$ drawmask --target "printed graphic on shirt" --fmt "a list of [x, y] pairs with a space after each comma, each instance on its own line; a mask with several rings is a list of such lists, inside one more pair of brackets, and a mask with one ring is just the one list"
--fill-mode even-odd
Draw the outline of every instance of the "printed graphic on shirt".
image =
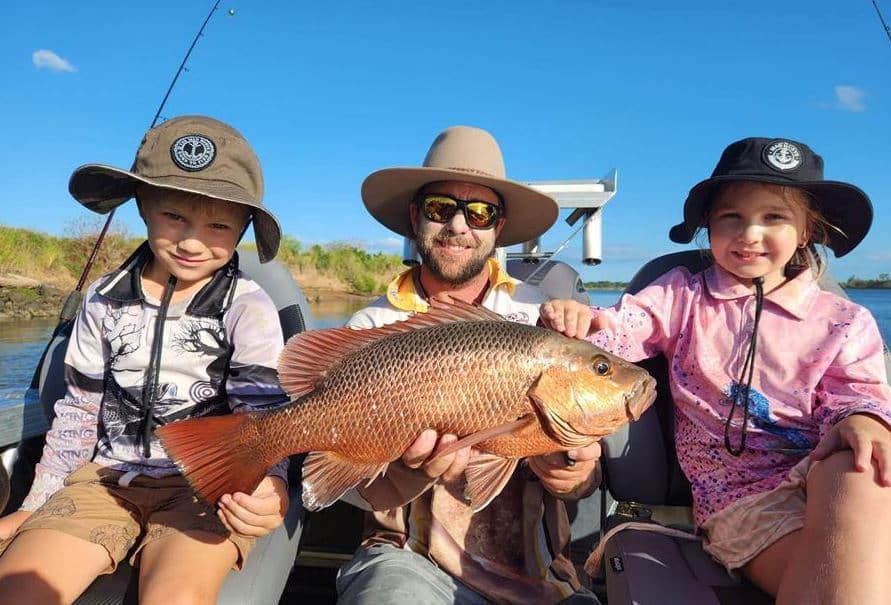
[[[751, 388], [749, 394], [749, 425], [784, 440], [790, 445], [786, 448], [778, 448], [774, 451], [786, 454], [799, 456], [808, 453], [814, 446], [803, 431], [787, 427], [777, 426], [778, 419], [771, 415], [769, 400], [755, 388]], [[729, 408], [734, 400], [742, 402], [745, 386], [735, 381], [724, 389], [725, 397], [721, 402], [722, 405]]]
[[[184, 371], [172, 373], [178, 380], [163, 380], [157, 386], [151, 404], [151, 426], [158, 426], [184, 418], [226, 413], [229, 409], [224, 384], [231, 351], [222, 323], [219, 319], [195, 318], [180, 322], [175, 332], [165, 339], [169, 344], [167, 350], [162, 350], [162, 367], [174, 358]], [[98, 449], [108, 456], [115, 450], [135, 452], [140, 449], [147, 411], [143, 402], [147, 366], [151, 356], [145, 335], [147, 330], [142, 315], [122, 307], [110, 307], [102, 325], [105, 337], [110, 347], [110, 362], [105, 373], [105, 389], [99, 416]]]

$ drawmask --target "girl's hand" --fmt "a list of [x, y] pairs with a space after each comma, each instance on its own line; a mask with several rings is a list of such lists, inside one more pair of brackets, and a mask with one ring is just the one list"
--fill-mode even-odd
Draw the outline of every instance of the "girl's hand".
[[601, 448], [599, 442], [595, 442], [590, 445], [565, 452], [559, 452], [528, 458], [529, 467], [538, 477], [545, 488], [554, 495], [561, 498], [577, 498], [587, 494], [586, 492], [596, 487], [595, 480], [599, 485], [599, 472], [597, 472], [597, 462], [601, 455]]
[[601, 327], [592, 314], [592, 308], [572, 299], [548, 301], [540, 306], [540, 320], [543, 325], [572, 338], [584, 339], [593, 331], [598, 331]]
[[12, 536], [22, 523], [28, 519], [31, 515], [33, 511], [18, 510], [0, 518], [0, 540], [5, 540]]
[[868, 414], [852, 414], [837, 423], [823, 438], [809, 456], [814, 460], [823, 460], [834, 452], [849, 449], [853, 451], [854, 467], [859, 472], [864, 472], [872, 468], [872, 459], [876, 461], [880, 486], [891, 486], [891, 431], [882, 421]]
[[234, 494], [224, 494], [218, 502], [218, 516], [229, 530], [245, 536], [260, 537], [267, 535], [281, 524], [289, 504], [289, 500], [286, 483], [280, 477], [266, 476], [251, 495], [238, 492]]

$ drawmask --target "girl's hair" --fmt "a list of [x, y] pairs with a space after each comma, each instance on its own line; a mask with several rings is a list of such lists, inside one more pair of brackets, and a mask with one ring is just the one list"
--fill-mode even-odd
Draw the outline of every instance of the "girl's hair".
[[[829, 231], [843, 232], [836, 226], [827, 220], [816, 208], [813, 195], [805, 189], [799, 187], [760, 182], [760, 185], [781, 196], [792, 209], [802, 212], [805, 218], [806, 245], [797, 249], [791, 260], [787, 263], [787, 272], [794, 272], [798, 268], [808, 267], [818, 279], [827, 269], [825, 248], [829, 245]], [[718, 185], [707, 203], [697, 233], [707, 233], [709, 220], [714, 203], [728, 188], [738, 181], [730, 181]], [[710, 256], [707, 244], [703, 251]]]

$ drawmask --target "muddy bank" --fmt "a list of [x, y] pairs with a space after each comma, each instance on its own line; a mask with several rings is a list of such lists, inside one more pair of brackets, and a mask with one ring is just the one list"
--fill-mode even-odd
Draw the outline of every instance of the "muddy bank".
[[63, 300], [67, 293], [57, 288], [44, 284], [33, 286], [0, 286], [0, 321], [8, 321], [37, 318], [58, 317]]
[[313, 303], [349, 304], [356, 303], [367, 303], [377, 298], [377, 295], [365, 295], [344, 291], [336, 290], [325, 288], [303, 287], [302, 290], [308, 302]]
[[[0, 321], [8, 321], [37, 318], [58, 317], [62, 303], [68, 292], [53, 286], [36, 282], [13, 282], [5, 276], [0, 276], [0, 312]], [[305, 287], [303, 291], [307, 301], [315, 308], [324, 313], [331, 309], [336, 313], [342, 309], [353, 310], [364, 306], [376, 297], [325, 288]]]

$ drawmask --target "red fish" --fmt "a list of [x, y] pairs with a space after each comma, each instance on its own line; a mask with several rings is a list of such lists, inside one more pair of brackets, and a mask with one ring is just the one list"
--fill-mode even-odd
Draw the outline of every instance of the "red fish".
[[276, 410], [179, 421], [157, 429], [161, 442], [198, 493], [210, 502], [235, 491], [251, 493], [274, 463], [293, 453], [310, 452], [303, 465], [303, 504], [310, 511], [330, 505], [350, 489], [378, 477], [427, 427], [462, 438], [439, 456], [470, 444], [482, 451], [468, 464], [466, 494], [475, 510], [481, 509], [501, 491], [521, 458], [585, 446], [636, 418], [655, 400], [655, 381], [643, 370], [584, 341], [568, 338], [552, 330], [511, 322], [484, 308], [461, 303], [454, 305], [437, 304], [428, 312], [384, 327], [365, 330], [341, 328], [301, 332], [287, 343], [278, 367], [282, 387], [296, 400]]

